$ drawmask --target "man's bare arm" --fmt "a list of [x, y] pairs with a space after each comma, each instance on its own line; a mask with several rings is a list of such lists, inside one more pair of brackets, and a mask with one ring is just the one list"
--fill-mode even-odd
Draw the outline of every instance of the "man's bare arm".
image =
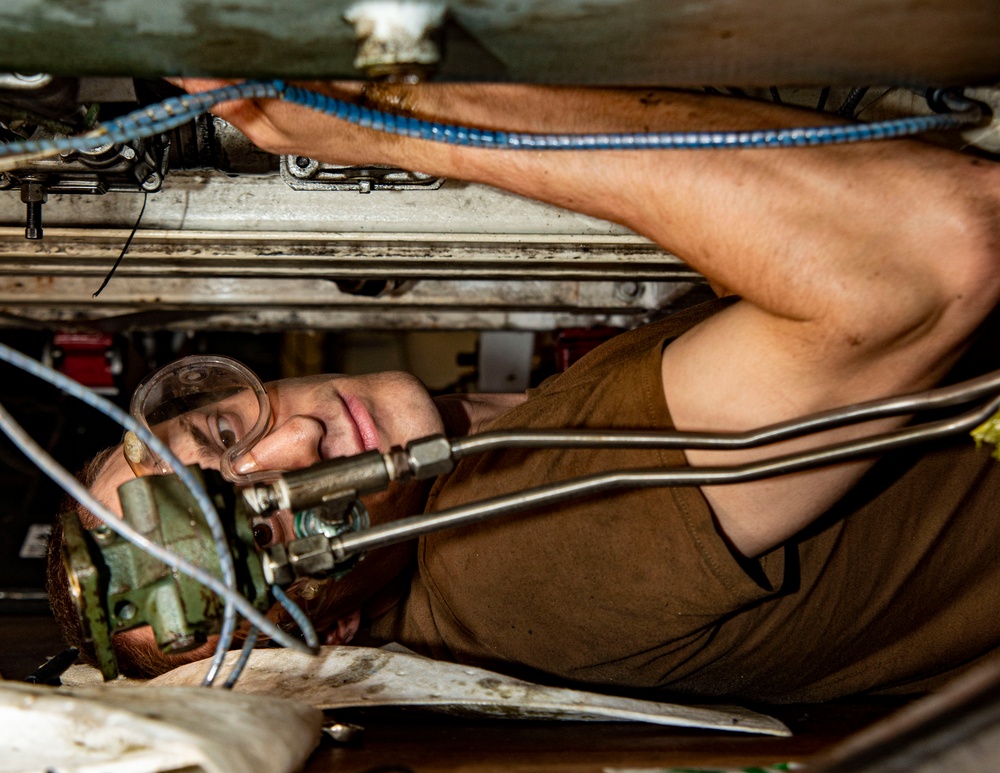
[[[689, 333], [667, 348], [663, 362], [664, 389], [673, 418], [681, 428], [735, 430], [765, 424], [818, 410], [932, 385], [952, 366], [974, 329], [1000, 298], [998, 234], [1000, 186], [997, 166], [914, 141], [789, 150], [717, 151], [512, 152], [453, 147], [365, 131], [288, 104], [244, 102], [221, 111], [263, 148], [344, 163], [386, 163], [487, 184], [623, 224], [657, 242], [745, 300]], [[371, 104], [433, 120], [520, 131], [609, 131], [749, 129], [825, 122], [831, 119], [786, 107], [685, 93], [471, 85], [433, 85], [417, 87], [372, 87], [360, 96]], [[795, 533], [831, 505], [867, 468], [856, 464], [754, 484], [704, 489], [724, 533], [743, 555], [757, 555]], [[691, 452], [693, 464], [719, 463], [723, 455]], [[828, 433], [824, 441], [884, 427], [885, 423], [860, 430]], [[359, 86], [316, 86], [356, 97]], [[763, 452], [724, 455], [727, 461], [745, 461]], [[818, 440], [783, 445], [784, 452]]]

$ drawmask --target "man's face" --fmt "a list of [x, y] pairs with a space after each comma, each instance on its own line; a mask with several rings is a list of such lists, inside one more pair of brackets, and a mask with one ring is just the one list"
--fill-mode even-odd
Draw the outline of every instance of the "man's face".
[[[403, 445], [409, 440], [444, 431], [441, 417], [422, 384], [411, 376], [400, 371], [361, 376], [317, 376], [282, 380], [266, 385], [273, 418], [270, 431], [239, 460], [235, 471], [243, 473], [266, 470], [290, 470], [303, 468], [323, 460]], [[217, 470], [223, 452], [243, 430], [226, 400], [201, 407], [154, 429], [182, 462]], [[365, 502], [374, 523], [412, 514], [420, 507], [420, 489], [395, 486], [388, 491], [366, 497]], [[92, 486], [93, 493], [120, 516], [117, 488], [135, 477], [120, 452], [112, 457]], [[270, 519], [273, 536], [267, 543], [287, 541], [293, 537], [289, 515]]]

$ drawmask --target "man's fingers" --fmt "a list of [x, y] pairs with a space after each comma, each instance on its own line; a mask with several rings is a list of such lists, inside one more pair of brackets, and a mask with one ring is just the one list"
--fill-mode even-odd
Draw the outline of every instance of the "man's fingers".
[[190, 93], [198, 93], [239, 83], [242, 81], [226, 79], [192, 78], [178, 77], [167, 77], [166, 81]]
[[[274, 145], [276, 133], [271, 123], [266, 117], [260, 104], [254, 98], [221, 102], [211, 108], [212, 113], [240, 129], [256, 144], [266, 150], [270, 149], [267, 145]], [[169, 77], [164, 79], [175, 86], [193, 94], [200, 93], [240, 83], [240, 80], [203, 78]]]

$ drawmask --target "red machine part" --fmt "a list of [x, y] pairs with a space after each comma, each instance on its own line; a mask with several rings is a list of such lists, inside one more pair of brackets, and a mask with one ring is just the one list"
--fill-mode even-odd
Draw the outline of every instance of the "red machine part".
[[120, 370], [119, 361], [113, 346], [114, 340], [112, 335], [101, 333], [69, 333], [61, 332], [54, 335], [51, 352], [53, 364], [56, 369], [87, 387], [105, 393], [113, 393], [117, 391], [114, 378]]

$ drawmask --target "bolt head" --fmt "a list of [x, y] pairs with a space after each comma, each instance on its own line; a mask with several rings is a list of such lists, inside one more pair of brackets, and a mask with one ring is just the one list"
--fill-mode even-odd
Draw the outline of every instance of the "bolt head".
[[140, 187], [143, 191], [150, 192], [155, 192], [159, 190], [162, 184], [162, 177], [158, 172], [153, 171], [140, 183]]

